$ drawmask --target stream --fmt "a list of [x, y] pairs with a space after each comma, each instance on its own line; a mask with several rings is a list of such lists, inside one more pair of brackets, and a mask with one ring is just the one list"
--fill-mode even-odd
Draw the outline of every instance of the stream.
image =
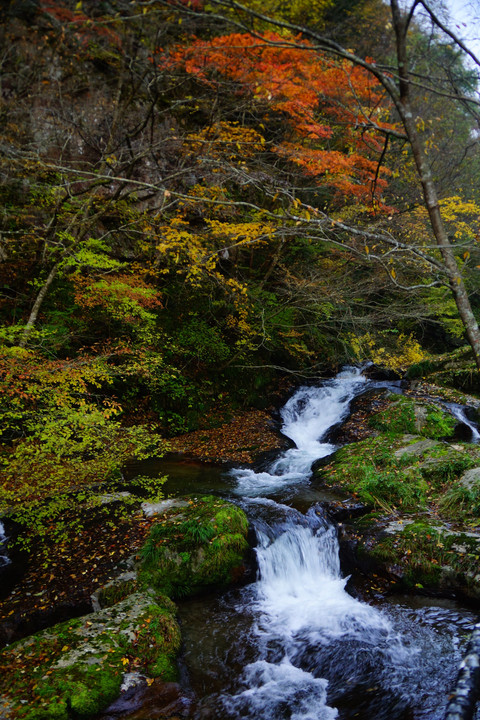
[[398, 383], [368, 381], [358, 368], [348, 368], [320, 386], [300, 387], [282, 409], [282, 430], [296, 445], [283, 453], [262, 471], [240, 468], [223, 473], [215, 490], [231, 497], [244, 508], [255, 531], [258, 569], [256, 582], [215, 597], [197, 598], [180, 603], [186, 679], [198, 699], [194, 719], [235, 720], [242, 718], [257, 720], [326, 720], [354, 718], [358, 720], [440, 720], [444, 714], [449, 691], [453, 687], [466, 641], [479, 617], [452, 601], [405, 596], [383, 599], [374, 607], [352, 597], [345, 589], [348, 578], [342, 577], [336, 528], [325, 515], [320, 504], [327, 497], [310, 482], [312, 461], [329, 455], [337, 448], [328, 441], [328, 432], [347, 417], [352, 399], [370, 389], [384, 387], [399, 393]]

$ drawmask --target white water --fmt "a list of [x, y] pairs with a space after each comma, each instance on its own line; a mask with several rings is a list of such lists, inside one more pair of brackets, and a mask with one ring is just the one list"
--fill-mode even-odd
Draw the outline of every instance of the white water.
[[479, 443], [480, 439], [480, 433], [477, 427], [473, 422], [468, 419], [466, 412], [466, 408], [458, 404], [454, 403], [446, 403], [446, 406], [453, 415], [461, 422], [467, 426], [470, 430], [472, 434], [471, 441], [473, 443]]
[[459, 645], [454, 622], [469, 626], [470, 620], [459, 620], [454, 612], [433, 607], [416, 610], [393, 607], [387, 613], [358, 601], [345, 591], [347, 579], [341, 576], [336, 528], [325, 518], [320, 506], [313, 506], [305, 515], [264, 495], [277, 495], [310, 480], [312, 462], [333, 452], [336, 446], [324, 441], [328, 431], [347, 416], [351, 400], [369, 388], [387, 385], [368, 382], [358, 369], [347, 369], [321, 387], [301, 387], [282, 409], [282, 432], [293, 440], [297, 447], [285, 452], [262, 473], [240, 468], [231, 472], [257, 535], [258, 581], [240, 591], [236, 599], [227, 600], [221, 613], [208, 618], [201, 616], [199, 629], [202, 646], [198, 660], [205, 694], [199, 704], [195, 719], [230, 720], [331, 720], [342, 717], [375, 720], [405, 720], [409, 718], [440, 720], [459, 657]]
[[308, 479], [312, 463], [316, 460], [327, 456], [335, 450], [335, 446], [322, 440], [328, 431], [347, 416], [351, 400], [365, 389], [367, 380], [358, 368], [349, 368], [339, 373], [334, 379], [327, 381], [320, 387], [302, 387], [292, 396], [281, 411], [283, 423], [281, 431], [295, 443], [296, 447], [283, 452], [278, 459], [274, 461], [266, 472], [257, 473], [250, 469], [234, 469], [231, 474], [237, 481], [236, 493], [243, 495], [256, 496], [270, 493], [293, 482], [300, 482]]
[[[248, 609], [256, 615], [255, 632], [260, 658], [244, 667], [241, 684], [244, 689], [235, 694], [223, 694], [218, 700], [227, 717], [275, 719], [282, 716], [286, 706], [295, 720], [333, 720], [338, 712], [327, 704], [327, 680], [298, 665], [304, 652], [339, 641], [356, 641], [388, 651], [389, 642], [398, 646], [389, 620], [377, 610], [352, 598], [345, 590], [346, 579], [341, 576], [336, 529], [314, 508], [305, 516], [291, 508], [261, 498], [247, 501], [247, 507], [256, 515], [258, 577]], [[247, 468], [231, 471], [237, 482], [237, 493], [252, 497], [271, 492], [283, 486], [309, 479], [312, 462], [333, 453], [335, 446], [324, 441], [326, 433], [346, 417], [352, 399], [365, 390], [367, 381], [359, 369], [351, 367], [320, 387], [302, 387], [292, 396], [282, 410], [282, 432], [296, 443], [296, 448], [284, 452], [265, 472], [257, 473]]]
[[10, 564], [10, 559], [6, 553], [6, 546], [7, 538], [5, 532], [3, 523], [0, 520], [0, 568]]

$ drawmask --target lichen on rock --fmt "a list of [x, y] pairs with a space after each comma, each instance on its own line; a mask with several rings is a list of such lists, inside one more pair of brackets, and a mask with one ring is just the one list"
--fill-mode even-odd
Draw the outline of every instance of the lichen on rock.
[[175, 617], [176, 608], [172, 601], [151, 591], [134, 593], [110, 608], [59, 624], [16, 643], [3, 650], [1, 657], [3, 668], [1, 698], [9, 709], [4, 717], [19, 718], [27, 720], [66, 720], [73, 717], [87, 718], [107, 707], [119, 694], [124, 672], [130, 668], [140, 669], [147, 676], [173, 680], [176, 676], [175, 660], [180, 644], [180, 632]]

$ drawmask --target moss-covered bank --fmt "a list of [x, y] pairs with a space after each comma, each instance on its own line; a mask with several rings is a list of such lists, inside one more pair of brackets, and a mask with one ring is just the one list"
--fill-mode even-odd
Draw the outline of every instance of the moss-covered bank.
[[119, 695], [124, 672], [140, 672], [150, 683], [155, 677], [169, 682], [177, 678], [176, 658], [180, 645], [180, 630], [175, 618], [176, 606], [168, 596], [176, 597], [227, 584], [240, 573], [247, 544], [248, 521], [243, 511], [223, 500], [211, 496], [184, 501], [180, 507], [172, 507], [153, 525], [143, 551], [139, 571], [128, 573], [95, 595], [102, 609], [77, 619], [61, 623], [9, 646], [0, 654], [0, 663], [4, 669], [0, 681], [0, 717], [27, 720], [76, 720], [93, 716], [108, 706]]
[[480, 599], [480, 535], [471, 532], [452, 530], [433, 518], [406, 518], [401, 522], [396, 521], [379, 525], [378, 520], [369, 515], [356, 523], [356, 530], [361, 532], [358, 551], [360, 557], [367, 555], [371, 559], [377, 560], [390, 576], [400, 580], [406, 587], [444, 592], [456, 591], [467, 597]]
[[375, 435], [343, 448], [336, 453], [329, 464], [317, 471], [317, 479], [328, 486], [346, 489], [365, 505], [365, 516], [347, 522], [345, 537], [355, 542], [358, 562], [367, 571], [383, 569], [388, 576], [407, 587], [438, 592], [457, 592], [470, 597], [480, 597], [480, 575], [478, 568], [480, 557], [480, 448], [474, 445], [445, 440], [453, 434], [456, 422], [442, 407], [406, 398], [393, 398], [388, 408], [370, 418], [369, 423]]

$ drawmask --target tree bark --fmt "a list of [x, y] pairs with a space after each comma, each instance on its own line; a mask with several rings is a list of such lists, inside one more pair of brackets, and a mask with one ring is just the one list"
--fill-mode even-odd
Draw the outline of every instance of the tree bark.
[[34, 327], [41, 307], [49, 288], [56, 276], [60, 265], [56, 264], [51, 270], [44, 284], [40, 290], [36, 298], [28, 319], [27, 323], [24, 329], [21, 339], [18, 346], [25, 349], [32, 331]]
[[413, 8], [409, 16], [403, 15], [399, 7], [398, 0], [391, 0], [393, 26], [396, 34], [399, 96], [393, 97], [411, 147], [433, 233], [442, 257], [458, 312], [474, 354], [477, 367], [480, 371], [480, 330], [472, 309], [466, 288], [442, 219], [435, 185], [416, 126], [410, 101], [410, 87], [408, 65], [407, 42], [406, 42], [408, 27], [412, 14]]

